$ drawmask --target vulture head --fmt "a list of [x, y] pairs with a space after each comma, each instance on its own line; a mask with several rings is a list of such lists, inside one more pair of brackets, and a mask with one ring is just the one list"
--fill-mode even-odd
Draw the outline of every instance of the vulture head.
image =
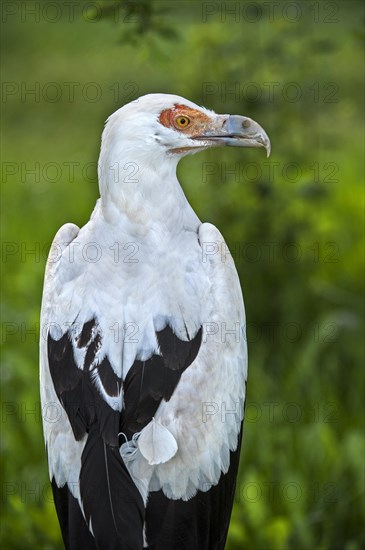
[[139, 145], [160, 156], [160, 154], [184, 155], [211, 147], [224, 146], [249, 147], [265, 147], [268, 157], [270, 153], [270, 141], [264, 129], [255, 121], [245, 116], [225, 114], [221, 115], [191, 102], [179, 96], [166, 94], [148, 94], [125, 105], [110, 116], [107, 121], [104, 133], [105, 141], [111, 136], [118, 141], [128, 141], [134, 147]]
[[[103, 134], [99, 162], [99, 183], [101, 196], [110, 195], [115, 204], [124, 198], [119, 194], [129, 195], [128, 204], [132, 202], [131, 195], [138, 192], [145, 197], [149, 196], [151, 200], [161, 201], [157, 194], [160, 187], [161, 194], [166, 193], [168, 181], [176, 180], [176, 165], [182, 157], [211, 147], [227, 146], [244, 147], [264, 147], [269, 157], [270, 151], [270, 141], [264, 129], [255, 121], [245, 116], [225, 114], [219, 114], [199, 106], [180, 96], [165, 94], [147, 94], [125, 105], [112, 114], [107, 120]], [[134, 195], [135, 208], [139, 208]]]

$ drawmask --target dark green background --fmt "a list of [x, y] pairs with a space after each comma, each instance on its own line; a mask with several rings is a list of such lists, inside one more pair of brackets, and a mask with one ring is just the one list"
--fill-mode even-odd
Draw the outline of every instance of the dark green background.
[[64, 222], [86, 223], [98, 195], [95, 169], [104, 119], [125, 102], [149, 92], [176, 93], [218, 112], [248, 115], [262, 124], [272, 140], [272, 155], [268, 162], [262, 150], [223, 149], [208, 151], [182, 161], [178, 174], [188, 197], [201, 219], [219, 226], [235, 258], [244, 293], [248, 321], [249, 373], [246, 420], [239, 478], [227, 549], [328, 549], [357, 550], [364, 547], [363, 336], [362, 324], [363, 246], [363, 110], [363, 2], [141, 2], [74, 2], [70, 8], [59, 2], [3, 2], [2, 193], [3, 282], [2, 343], [2, 549], [57, 549], [63, 546], [49, 489], [39, 406], [38, 373], [39, 312], [46, 254], [55, 232]]

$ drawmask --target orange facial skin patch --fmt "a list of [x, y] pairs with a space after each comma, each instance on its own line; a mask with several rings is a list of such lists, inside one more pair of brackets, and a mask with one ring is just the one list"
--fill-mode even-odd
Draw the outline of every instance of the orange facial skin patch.
[[[166, 109], [162, 111], [159, 117], [159, 122], [165, 127], [174, 129], [190, 136], [201, 135], [208, 126], [212, 126], [212, 119], [200, 111], [183, 105], [175, 104], [172, 109]], [[176, 121], [180, 117], [187, 117], [190, 123], [183, 127], [179, 126]]]

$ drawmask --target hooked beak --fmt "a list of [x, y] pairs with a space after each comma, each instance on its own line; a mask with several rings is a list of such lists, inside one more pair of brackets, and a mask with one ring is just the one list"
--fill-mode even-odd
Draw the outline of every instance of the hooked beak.
[[204, 133], [197, 136], [192, 137], [192, 139], [206, 142], [206, 146], [216, 145], [222, 145], [238, 147], [264, 147], [267, 153], [267, 157], [269, 157], [271, 150], [270, 140], [265, 131], [259, 124], [250, 118], [238, 115], [217, 115], [217, 124], [214, 124], [214, 128], [208, 127]]

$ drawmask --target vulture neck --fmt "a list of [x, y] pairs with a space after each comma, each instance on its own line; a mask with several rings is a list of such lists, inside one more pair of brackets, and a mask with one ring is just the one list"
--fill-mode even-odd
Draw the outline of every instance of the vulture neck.
[[184, 229], [196, 231], [201, 222], [198, 218], [188, 202], [176, 176], [176, 170], [179, 159], [178, 155], [166, 154], [146, 157], [146, 152], [136, 150], [113, 157], [109, 152], [101, 151], [99, 162], [99, 184], [101, 199], [101, 212], [105, 220], [110, 224], [118, 226], [129, 227], [131, 233], [144, 233], [150, 231], [161, 233], [176, 233]]

